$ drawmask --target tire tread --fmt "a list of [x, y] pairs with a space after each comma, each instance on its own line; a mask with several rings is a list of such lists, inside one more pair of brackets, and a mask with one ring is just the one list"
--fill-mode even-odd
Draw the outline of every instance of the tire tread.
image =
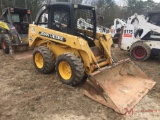
[[58, 63], [58, 61], [61, 59], [67, 59], [71, 60], [72, 66], [74, 66], [74, 72], [73, 70], [74, 75], [74, 79], [71, 81], [67, 83], [65, 81], [65, 85], [66, 84], [70, 85], [75, 86], [79, 84], [83, 78], [84, 74], [84, 66], [82, 62], [81, 58], [80, 58], [76, 55], [72, 53], [68, 52], [64, 53], [57, 58], [55, 65], [56, 67], [55, 66], [57, 77], [60, 81], [64, 83], [64, 79], [63, 81], [63, 78], [59, 77], [58, 67], [57, 69], [58, 65], [57, 67]]
[[[53, 54], [46, 46], [38, 46], [40, 47], [36, 47], [33, 52], [33, 59], [36, 69], [40, 72], [46, 74], [51, 72], [54, 68], [54, 64], [55, 62]], [[39, 69], [36, 65], [34, 60], [34, 56], [36, 53], [37, 52], [41, 52], [39, 53], [43, 56], [44, 62], [44, 67], [41, 69]]]

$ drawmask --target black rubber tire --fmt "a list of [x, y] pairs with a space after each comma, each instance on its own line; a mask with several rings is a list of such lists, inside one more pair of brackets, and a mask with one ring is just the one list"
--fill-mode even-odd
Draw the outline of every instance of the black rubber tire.
[[[58, 81], [59, 80], [63, 83], [69, 85], [75, 86], [79, 84], [80, 84], [81, 80], [82, 81], [85, 74], [84, 65], [81, 59], [82, 58], [80, 58], [76, 55], [72, 53], [68, 52], [66, 53], [65, 53], [59, 56], [58, 57], [56, 61], [55, 68]], [[68, 63], [70, 65], [72, 73], [71, 77], [67, 80], [64, 79], [60, 74], [58, 67], [59, 67], [59, 63], [61, 62], [64, 61]]]
[[[36, 68], [39, 72], [45, 74], [49, 73], [54, 70], [54, 66], [55, 62], [53, 53], [46, 47], [44, 46], [38, 46], [40, 47], [36, 47], [33, 52], [33, 61]], [[43, 67], [42, 68], [38, 68], [35, 62], [35, 57], [36, 53], [40, 53], [42, 55], [43, 61]]]
[[[7, 34], [3, 34], [5, 35], [1, 36], [1, 44], [2, 50], [5, 52], [3, 53], [9, 54], [10, 48], [9, 47], [12, 42], [11, 41], [11, 37]], [[5, 44], [5, 47], [2, 45], [3, 44]]]
[[130, 55], [132, 59], [136, 60], [143, 61], [147, 60], [150, 56], [151, 55], [151, 51], [150, 47], [146, 44], [142, 42], [137, 42], [133, 44], [130, 49]]

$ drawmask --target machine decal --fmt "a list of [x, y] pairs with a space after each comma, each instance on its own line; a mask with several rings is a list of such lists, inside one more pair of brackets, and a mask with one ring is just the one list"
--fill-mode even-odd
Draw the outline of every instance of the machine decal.
[[36, 32], [34, 28], [32, 26], [31, 30], [32, 34], [35, 34]]
[[83, 46], [84, 45], [83, 41], [79, 39], [80, 46], [81, 44]]
[[132, 34], [124, 34], [124, 37], [132, 37]]
[[53, 39], [60, 40], [58, 41], [66, 42], [66, 39], [64, 37], [53, 34], [51, 34], [44, 32], [39, 32], [39, 35]]
[[124, 30], [124, 37], [132, 37], [133, 31], [134, 30]]
[[151, 35], [150, 38], [156, 39], [160, 39], [160, 36], [156, 35]]
[[33, 39], [31, 36], [30, 37], [29, 35], [29, 39], [32, 43]]

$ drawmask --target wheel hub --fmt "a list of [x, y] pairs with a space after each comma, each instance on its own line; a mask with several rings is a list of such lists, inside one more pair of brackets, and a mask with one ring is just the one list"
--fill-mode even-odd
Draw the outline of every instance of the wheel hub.
[[63, 79], [68, 80], [71, 78], [72, 74], [72, 70], [70, 65], [65, 61], [62, 61], [60, 62], [58, 67], [59, 71], [60, 74]]
[[138, 58], [142, 58], [146, 55], [146, 51], [142, 48], [138, 48], [134, 50], [134, 55]]
[[44, 64], [43, 58], [41, 54], [40, 53], [36, 53], [35, 56], [35, 62], [37, 67], [39, 68], [43, 68]]

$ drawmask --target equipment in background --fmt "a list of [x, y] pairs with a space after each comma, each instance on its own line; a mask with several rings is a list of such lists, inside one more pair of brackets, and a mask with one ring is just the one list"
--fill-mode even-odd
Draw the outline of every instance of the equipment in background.
[[3, 8], [3, 13], [0, 18], [0, 49], [1, 47], [4, 52], [4, 53], [9, 54], [9, 53], [16, 59], [20, 59], [24, 58], [31, 57], [31, 56], [30, 52], [25, 52], [23, 51], [28, 51], [29, 44], [28, 43], [28, 31], [29, 25], [31, 22], [30, 14], [30, 10], [23, 8], [17, 8], [9, 7], [4, 9]]
[[[121, 32], [121, 36], [120, 38], [119, 45], [122, 50], [126, 50], [130, 52], [130, 55], [132, 59], [139, 60], [143, 61], [148, 59], [151, 56], [156, 56], [160, 57], [160, 19], [160, 11], [159, 14], [154, 14], [154, 12], [151, 13], [145, 19], [145, 16], [141, 15], [134, 14], [133, 16], [129, 17], [127, 23], [123, 28]], [[157, 13], [156, 11], [155, 13]]]

